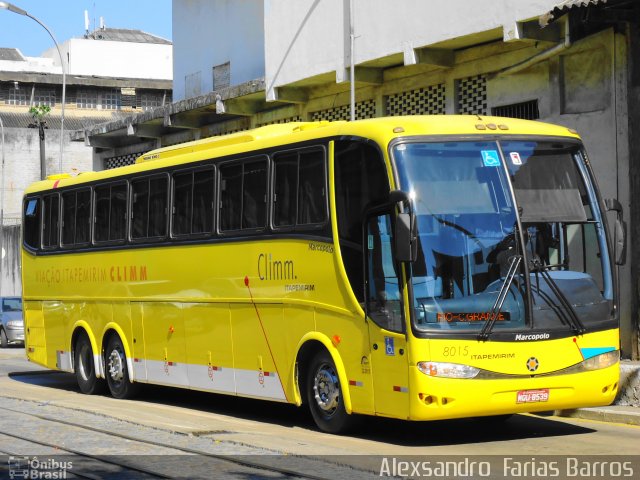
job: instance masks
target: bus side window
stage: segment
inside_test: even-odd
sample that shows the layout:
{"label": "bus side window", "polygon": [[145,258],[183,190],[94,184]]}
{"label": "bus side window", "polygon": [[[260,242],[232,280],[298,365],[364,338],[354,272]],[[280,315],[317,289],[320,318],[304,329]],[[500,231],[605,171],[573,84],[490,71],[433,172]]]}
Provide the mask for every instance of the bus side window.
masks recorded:
{"label": "bus side window", "polygon": [[40,220],[41,202],[40,198],[29,198],[25,201],[23,227],[24,235],[24,244],[33,249],[40,249],[40,234],[41,230],[40,225]]}
{"label": "bus side window", "polygon": [[149,204],[149,214],[148,237],[165,238],[167,231],[167,197],[168,189],[166,176],[150,178],[150,184],[149,189],[150,193]]}
{"label": "bus side window", "polygon": [[74,244],[88,244],[90,240],[91,212],[91,193],[90,189],[77,191],[76,198],[75,227],[75,235]]}
{"label": "bus side window", "polygon": [[324,162],[324,152],[320,150],[315,150],[307,152],[302,152],[300,156],[299,171],[298,206],[298,216],[297,221],[298,225],[305,224],[323,223],[326,219],[326,190]]}
{"label": "bus side window", "polygon": [[327,220],[326,193],[325,156],[324,150],[318,149],[278,153],[274,157],[275,174],[274,179],[273,224],[275,228],[293,228],[297,226],[302,226],[322,224]]}
{"label": "bus side window", "polygon": [[267,175],[267,166],[266,161],[261,160],[257,162],[248,162],[244,164],[243,194],[242,217],[242,229],[251,229],[264,227],[266,223],[266,197]]}
{"label": "bus side window", "polygon": [[58,246],[59,242],[59,195],[56,194],[44,196],[44,210],[43,223],[42,244],[43,248],[54,248]]}
{"label": "bus side window", "polygon": [[115,241],[121,241],[125,239],[127,215],[127,207],[126,203],[127,195],[127,183],[113,183],[96,187],[94,191],[94,226],[94,241],[98,242]]}
{"label": "bus side window", "polygon": [[189,171],[175,174],[173,177],[173,214],[172,233],[177,236],[182,235],[187,235],[191,233],[191,223],[193,208],[193,172]]}
{"label": "bus side window", "polygon": [[111,187],[111,207],[109,227],[109,240],[125,240],[126,224],[126,219],[127,205],[126,201],[127,195],[127,185],[123,183]]}
{"label": "bus side window", "polygon": [[220,231],[228,231],[246,229],[260,229],[266,227],[267,159],[256,160],[246,161],[242,164],[224,165],[220,167],[220,190],[221,194],[220,201]]}
{"label": "bus side window", "polygon": [[192,229],[191,233],[195,234],[206,233],[210,233],[213,231],[214,205],[214,169],[208,169],[194,172],[193,189],[193,210]]}
{"label": "bus side window", "polygon": [[221,185],[220,189],[221,193],[220,220],[220,230],[224,231],[231,230],[237,230],[240,228],[242,197],[242,165],[228,165],[220,168]]}
{"label": "bus side window", "polygon": [[159,176],[135,180],[131,182],[132,190],[132,206],[131,239],[147,239],[152,238],[154,239],[165,238],[167,229],[167,196],[168,192],[167,181],[167,176]]}
{"label": "bus side window", "polygon": [[277,154],[274,158],[274,192],[273,215],[273,225],[276,227],[292,227],[295,225],[297,204],[296,198],[298,174],[298,159],[296,153]]}
{"label": "bus side window", "polygon": [[66,247],[88,243],[90,238],[90,189],[83,189],[62,193],[62,245]]}

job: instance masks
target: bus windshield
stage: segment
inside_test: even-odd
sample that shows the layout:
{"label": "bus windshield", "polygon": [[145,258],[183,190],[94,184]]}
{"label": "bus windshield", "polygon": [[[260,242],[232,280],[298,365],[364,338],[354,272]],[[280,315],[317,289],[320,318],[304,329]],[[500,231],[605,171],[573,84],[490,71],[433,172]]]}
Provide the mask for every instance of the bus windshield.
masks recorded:
{"label": "bus windshield", "polygon": [[409,194],[415,210],[419,237],[418,260],[411,265],[413,320],[417,331],[459,332],[520,331],[527,329],[581,333],[613,319],[613,287],[605,234],[596,195],[584,163],[584,154],[577,142],[536,140],[509,141],[460,141],[400,143],[392,149],[400,187]]}

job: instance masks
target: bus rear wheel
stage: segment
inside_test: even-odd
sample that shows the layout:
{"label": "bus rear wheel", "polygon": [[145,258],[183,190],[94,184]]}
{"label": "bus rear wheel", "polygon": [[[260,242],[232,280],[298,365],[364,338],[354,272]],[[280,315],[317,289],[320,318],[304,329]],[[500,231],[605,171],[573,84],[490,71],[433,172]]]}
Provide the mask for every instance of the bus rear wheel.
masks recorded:
{"label": "bus rear wheel", "polygon": [[120,338],[117,334],[113,334],[109,339],[105,353],[105,374],[110,392],[114,398],[121,399],[132,398],[138,392],[138,385],[131,382],[128,373],[126,356],[123,344]]}
{"label": "bus rear wheel", "polygon": [[346,412],[340,383],[334,361],[328,351],[320,351],[310,363],[306,380],[307,400],[312,417],[320,430],[329,433],[341,433],[347,431],[353,424],[353,417]]}
{"label": "bus rear wheel", "polygon": [[104,389],[104,381],[96,377],[93,352],[89,338],[83,333],[77,339],[74,349],[74,368],[78,385],[82,393],[91,395],[101,393]]}

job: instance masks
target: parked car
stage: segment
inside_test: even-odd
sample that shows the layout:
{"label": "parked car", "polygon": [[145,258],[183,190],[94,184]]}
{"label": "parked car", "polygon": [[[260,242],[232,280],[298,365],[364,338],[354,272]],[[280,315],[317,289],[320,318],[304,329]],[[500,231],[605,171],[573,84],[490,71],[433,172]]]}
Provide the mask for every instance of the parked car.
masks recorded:
{"label": "parked car", "polygon": [[18,344],[24,344],[24,327],[22,301],[21,297],[0,297],[0,347],[4,348],[13,343]]}

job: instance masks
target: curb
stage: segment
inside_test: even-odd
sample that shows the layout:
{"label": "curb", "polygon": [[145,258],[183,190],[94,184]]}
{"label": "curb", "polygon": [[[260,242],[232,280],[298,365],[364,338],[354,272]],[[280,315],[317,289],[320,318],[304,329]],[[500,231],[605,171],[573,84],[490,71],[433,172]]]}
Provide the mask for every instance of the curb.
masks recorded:
{"label": "curb", "polygon": [[562,417],[576,418],[631,425],[640,426],[640,408],[635,407],[617,406],[609,406],[611,407],[585,408],[565,410],[555,410],[554,415]]}

